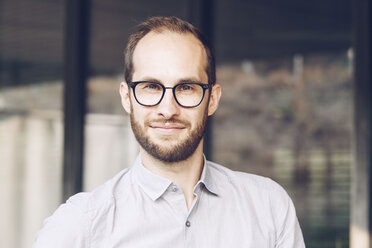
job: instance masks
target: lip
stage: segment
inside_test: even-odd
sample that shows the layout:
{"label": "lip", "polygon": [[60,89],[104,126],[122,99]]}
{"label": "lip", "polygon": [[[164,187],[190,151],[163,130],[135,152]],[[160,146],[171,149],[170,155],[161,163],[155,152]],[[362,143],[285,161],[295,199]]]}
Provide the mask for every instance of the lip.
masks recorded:
{"label": "lip", "polygon": [[169,134],[176,133],[181,131],[186,128],[185,127],[181,125],[169,124],[154,124],[150,125],[150,128],[154,130],[162,133]]}

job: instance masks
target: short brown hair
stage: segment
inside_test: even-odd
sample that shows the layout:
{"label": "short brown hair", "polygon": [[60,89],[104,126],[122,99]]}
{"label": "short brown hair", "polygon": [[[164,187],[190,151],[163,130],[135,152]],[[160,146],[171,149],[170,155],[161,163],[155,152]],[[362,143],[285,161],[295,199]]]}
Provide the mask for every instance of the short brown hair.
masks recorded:
{"label": "short brown hair", "polygon": [[195,27],[191,24],[176,17],[172,16],[170,17],[152,17],[141,23],[137,26],[137,30],[132,34],[130,36],[128,40],[124,55],[125,60],[124,77],[127,82],[131,82],[133,73],[133,54],[136,47],[139,41],[147,34],[151,32],[156,32],[160,33],[164,31],[169,31],[178,33],[182,34],[189,33],[195,36],[202,44],[205,50],[207,57],[207,64],[205,69],[208,77],[208,83],[212,85],[215,84],[216,79],[215,68],[215,60],[213,52],[208,42],[201,32]]}

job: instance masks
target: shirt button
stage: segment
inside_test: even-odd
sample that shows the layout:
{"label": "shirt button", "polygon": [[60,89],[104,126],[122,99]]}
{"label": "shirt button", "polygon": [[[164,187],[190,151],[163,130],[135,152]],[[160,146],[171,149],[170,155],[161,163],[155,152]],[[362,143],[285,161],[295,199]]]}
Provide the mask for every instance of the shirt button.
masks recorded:
{"label": "shirt button", "polygon": [[177,187],[173,187],[172,190],[173,192],[177,192],[178,188],[177,190]]}
{"label": "shirt button", "polygon": [[190,221],[186,221],[185,225],[188,227],[192,226],[191,225]]}

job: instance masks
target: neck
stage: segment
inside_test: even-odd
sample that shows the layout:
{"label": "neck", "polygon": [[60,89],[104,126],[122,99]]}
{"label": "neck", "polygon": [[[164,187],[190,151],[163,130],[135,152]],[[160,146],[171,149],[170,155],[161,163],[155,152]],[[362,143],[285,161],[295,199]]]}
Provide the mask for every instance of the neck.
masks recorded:
{"label": "neck", "polygon": [[179,184],[183,191],[185,196],[187,207],[190,208],[194,198],[193,190],[196,184],[199,180],[202,172],[203,166],[203,141],[201,141],[198,147],[194,153],[186,160],[172,163],[168,163],[155,158],[149,154],[144,150],[140,148],[141,157],[143,165],[149,170],[153,173],[168,179],[175,183]]}

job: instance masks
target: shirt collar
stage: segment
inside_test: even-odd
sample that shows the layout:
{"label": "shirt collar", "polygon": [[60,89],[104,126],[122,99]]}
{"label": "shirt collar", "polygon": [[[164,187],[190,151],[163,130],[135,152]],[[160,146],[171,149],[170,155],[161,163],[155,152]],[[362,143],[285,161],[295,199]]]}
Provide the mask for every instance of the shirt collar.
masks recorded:
{"label": "shirt collar", "polygon": [[164,193],[167,189],[172,183],[170,180],[155,174],[143,166],[141,159],[139,155],[136,160],[134,165],[133,168],[134,175],[136,180],[140,186],[151,199],[155,201],[157,199],[164,194]]}
{"label": "shirt collar", "polygon": [[204,163],[202,172],[201,177],[197,185],[200,183],[204,183],[203,184],[209,192],[214,193],[212,194],[218,195],[218,190],[217,186],[214,181],[211,169],[209,165],[209,160],[208,162],[203,154]]}
{"label": "shirt collar", "polygon": [[[141,159],[139,154],[134,164],[133,169],[134,175],[136,180],[140,186],[149,197],[154,201],[161,197],[173,182],[168,179],[155,174],[143,166]],[[213,180],[212,174],[208,165],[208,161],[206,159],[203,155],[204,160],[204,164],[200,180],[198,182],[195,187],[196,189],[199,184],[203,184],[208,191],[218,196],[218,190]]]}

